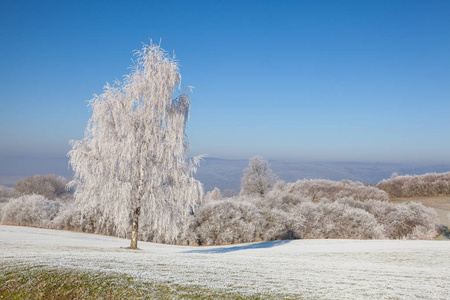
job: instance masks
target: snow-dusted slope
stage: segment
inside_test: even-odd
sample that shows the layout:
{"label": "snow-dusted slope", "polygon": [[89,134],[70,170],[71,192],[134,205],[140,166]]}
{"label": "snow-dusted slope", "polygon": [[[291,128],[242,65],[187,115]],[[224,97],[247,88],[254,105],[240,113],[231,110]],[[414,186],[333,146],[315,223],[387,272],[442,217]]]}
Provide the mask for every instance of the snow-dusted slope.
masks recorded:
{"label": "snow-dusted slope", "polygon": [[246,293],[267,292],[306,299],[450,299],[450,241],[403,241],[381,240],[374,241],[348,240],[306,240],[280,241],[212,247],[192,247],[164,245],[139,242],[140,251],[127,250],[120,248],[130,245],[128,240],[98,235],[24,227],[0,226],[0,261],[7,262],[19,261],[31,264],[66,267],[109,272],[125,273],[141,280],[155,282],[171,282],[184,285],[198,285],[215,289],[231,289],[238,292]]}

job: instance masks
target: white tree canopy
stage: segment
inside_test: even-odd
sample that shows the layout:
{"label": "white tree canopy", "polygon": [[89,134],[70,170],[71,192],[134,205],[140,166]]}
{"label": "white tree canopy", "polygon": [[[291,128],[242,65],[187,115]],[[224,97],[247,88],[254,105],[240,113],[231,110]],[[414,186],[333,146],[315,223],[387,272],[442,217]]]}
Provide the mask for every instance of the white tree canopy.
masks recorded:
{"label": "white tree canopy", "polygon": [[223,196],[219,188],[217,187],[216,187],[211,191],[207,192],[205,196],[204,197],[205,202],[208,202],[214,200],[222,200],[223,198]]}
{"label": "white tree canopy", "polygon": [[244,170],[244,174],[241,180],[241,195],[256,195],[263,196],[269,192],[275,182],[277,177],[275,176],[270,168],[270,164],[266,161],[260,156],[256,155],[250,159],[248,167]]}
{"label": "white tree canopy", "polygon": [[168,56],[160,46],[150,43],[134,53],[137,58],[130,74],[125,77],[123,83],[118,82],[113,86],[106,84],[103,94],[94,96],[90,103],[92,116],[88,123],[83,140],[70,142],[73,148],[68,155],[75,174],[72,184],[76,185],[75,197],[85,212],[98,212],[100,226],[114,226],[118,235],[129,236],[132,221],[135,235],[134,221],[142,220],[141,224],[153,231],[159,241],[172,243],[184,229],[185,221],[197,201],[202,198],[202,185],[192,177],[200,157],[187,161],[188,142],[184,132],[189,115],[189,96],[181,90],[181,77],[176,59]]}

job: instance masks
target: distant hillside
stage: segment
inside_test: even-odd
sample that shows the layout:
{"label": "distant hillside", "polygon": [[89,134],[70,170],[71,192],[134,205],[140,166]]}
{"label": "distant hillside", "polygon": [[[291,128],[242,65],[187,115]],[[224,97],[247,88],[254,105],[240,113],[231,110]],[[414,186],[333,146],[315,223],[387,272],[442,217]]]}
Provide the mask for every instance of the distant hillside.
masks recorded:
{"label": "distant hillside", "polygon": [[[433,165],[376,163],[344,162],[303,162],[293,161],[271,160],[271,167],[278,177],[287,182],[293,182],[300,179],[318,179],[339,180],[346,179],[374,184],[383,179],[389,178],[394,171],[399,175],[412,174],[423,174],[429,172],[450,172],[450,164]],[[14,157],[10,158],[0,158],[0,185],[11,185],[22,178],[35,174],[53,174],[71,179],[72,174],[66,157],[56,158],[33,158]],[[234,160],[207,157],[202,161],[195,177],[203,183],[206,191],[212,190],[216,186],[222,190],[229,189],[240,190],[240,181],[244,170],[248,164],[248,159]]]}
{"label": "distant hillside", "polygon": [[[450,171],[450,165],[416,165],[384,163],[337,162],[301,162],[275,160],[270,161],[272,169],[279,178],[287,182],[292,182],[302,179],[325,179],[338,181],[345,179],[375,184],[384,179],[389,178],[394,171],[400,175],[407,174],[423,174],[429,172],[436,172],[438,173]],[[216,186],[223,191],[225,189],[233,189],[239,192],[240,186],[240,180],[243,174],[243,170],[248,166],[248,160],[231,160],[215,158],[205,158],[202,162],[195,177],[203,183],[206,191],[212,190]]]}
{"label": "distant hillside", "polygon": [[23,178],[27,177],[34,174],[53,174],[64,177],[67,179],[72,179],[72,171],[69,167],[67,157],[54,157],[50,158],[34,157],[0,157],[0,185],[12,186],[16,182]]}

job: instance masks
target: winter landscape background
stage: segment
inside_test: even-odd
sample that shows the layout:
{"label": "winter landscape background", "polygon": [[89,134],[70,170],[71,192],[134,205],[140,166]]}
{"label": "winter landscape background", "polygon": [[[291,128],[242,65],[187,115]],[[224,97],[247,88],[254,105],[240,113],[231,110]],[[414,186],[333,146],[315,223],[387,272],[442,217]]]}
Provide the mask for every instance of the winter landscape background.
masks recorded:
{"label": "winter landscape background", "polygon": [[[132,299],[136,298],[195,299],[450,299],[450,228],[450,84],[450,1],[377,1],[133,1],[48,1],[5,1],[0,12],[0,207],[0,299]],[[195,173],[198,155],[206,154]]]}

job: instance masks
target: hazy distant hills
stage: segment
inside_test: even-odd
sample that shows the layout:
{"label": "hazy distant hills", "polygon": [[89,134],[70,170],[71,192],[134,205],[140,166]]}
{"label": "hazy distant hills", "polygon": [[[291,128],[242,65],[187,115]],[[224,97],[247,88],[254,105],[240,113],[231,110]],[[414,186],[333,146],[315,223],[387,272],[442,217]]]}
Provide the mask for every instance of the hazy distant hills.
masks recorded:
{"label": "hazy distant hills", "polygon": [[[305,162],[274,160],[270,161],[272,169],[279,178],[287,182],[293,182],[299,179],[310,179],[317,178],[333,180],[349,179],[353,181],[359,181],[374,184],[385,178],[389,178],[394,171],[400,175],[409,174],[423,174],[429,172],[450,172],[450,164],[438,164],[434,165],[418,164],[367,163],[355,162]],[[0,185],[11,185],[19,179],[35,174],[55,174],[70,179],[72,175],[67,158],[27,158],[16,157],[12,158],[0,158]],[[233,189],[239,192],[241,179],[244,170],[248,164],[248,160],[234,160],[214,158],[204,158],[195,177],[203,183],[206,191],[212,190],[216,186],[222,190],[227,189]]]}
{"label": "hazy distant hills", "polygon": [[26,157],[0,157],[0,184],[10,186],[22,178],[35,174],[53,174],[71,179],[72,175],[72,171],[69,167],[67,157],[48,158]]}
{"label": "hazy distant hills", "polygon": [[[272,169],[279,178],[287,182],[293,182],[300,179],[313,179],[317,178],[335,180],[349,179],[353,181],[359,181],[374,184],[385,178],[389,178],[393,172],[398,172],[399,175],[410,174],[423,174],[429,172],[446,172],[450,171],[450,165],[423,165],[380,163],[340,162],[302,162],[274,160],[270,161]],[[240,181],[244,170],[248,164],[248,160],[230,160],[214,158],[206,158],[202,162],[195,177],[203,183],[206,191],[211,190],[216,186],[222,190],[227,189],[234,189],[239,192],[240,186]]]}

